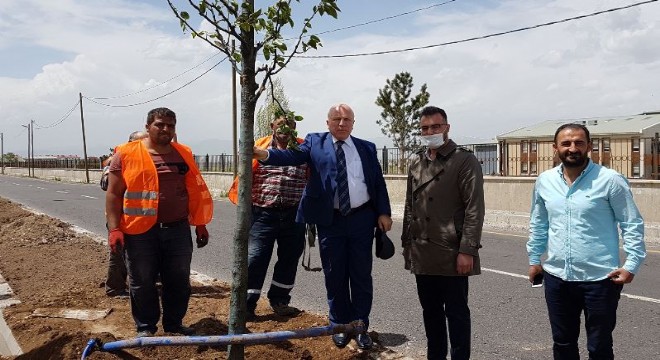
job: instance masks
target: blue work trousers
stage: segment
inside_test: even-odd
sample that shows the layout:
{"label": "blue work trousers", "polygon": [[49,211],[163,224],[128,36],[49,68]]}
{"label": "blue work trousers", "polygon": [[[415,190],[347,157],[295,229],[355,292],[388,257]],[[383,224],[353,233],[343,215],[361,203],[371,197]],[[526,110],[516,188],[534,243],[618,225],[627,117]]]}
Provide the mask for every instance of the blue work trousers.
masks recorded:
{"label": "blue work trousers", "polygon": [[368,329],[373,297],[372,267],[373,257],[373,241],[376,222],[376,212],[370,207],[365,207],[347,216],[342,216],[339,211],[335,211],[331,225],[327,226],[317,225],[320,248],[320,254],[325,280],[329,310],[329,319],[331,324],[347,324],[355,320],[362,320]]}
{"label": "blue work trousers", "polygon": [[589,282],[565,281],[546,272],[544,279],[545,295],[552,332],[553,342],[553,355],[555,360],[568,360],[579,359],[578,339],[580,331],[581,314],[584,310],[588,352],[590,360],[599,360],[614,359],[612,333],[616,324],[616,313],[623,285],[617,285],[609,279]]}
{"label": "blue work trousers", "polygon": [[159,273],[162,286],[162,324],[165,331],[179,328],[187,311],[191,291],[190,278],[190,267],[193,249],[191,231],[188,223],[184,221],[170,227],[162,227],[158,224],[146,232],[138,235],[125,235],[125,259],[128,270],[131,305],[131,310],[138,332],[144,330],[156,332],[160,313],[159,296],[156,284]]}
{"label": "blue work trousers", "polygon": [[305,224],[295,222],[297,206],[282,208],[267,208],[252,206],[252,224],[249,235],[248,254],[248,284],[247,307],[249,312],[254,312],[263,286],[275,244],[277,242],[277,260],[274,266],[272,281],[267,296],[272,306],[280,304],[288,305],[291,299],[290,292],[294,286],[298,263],[304,249],[305,233]]}
{"label": "blue work trousers", "polygon": [[447,331],[449,334],[450,354],[452,360],[466,360],[470,358],[471,344],[471,321],[470,310],[468,306],[468,276],[415,275],[418,295],[423,311],[423,318],[427,341],[427,360],[433,360],[446,359],[448,352]]}

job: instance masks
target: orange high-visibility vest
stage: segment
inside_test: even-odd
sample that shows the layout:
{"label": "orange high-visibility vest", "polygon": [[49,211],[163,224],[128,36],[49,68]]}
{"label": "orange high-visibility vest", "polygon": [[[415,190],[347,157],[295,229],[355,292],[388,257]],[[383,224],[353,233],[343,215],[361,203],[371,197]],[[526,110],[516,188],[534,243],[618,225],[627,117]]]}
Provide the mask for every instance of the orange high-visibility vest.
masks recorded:
{"label": "orange high-visibility vest", "polygon": [[[123,198],[123,212],[120,222],[120,230],[127,234],[140,234],[146,232],[156,223],[159,197],[159,184],[157,171],[155,165],[142,141],[135,141],[119,145],[117,149],[121,156],[122,168],[122,175],[127,187]],[[185,176],[185,183],[189,199],[188,204],[189,213],[188,218],[190,225],[205,225],[211,221],[213,214],[213,204],[211,195],[195,163],[192,152],[189,148],[181,144],[172,142],[171,144],[182,157],[190,169]]]}
{"label": "orange high-visibility vest", "polygon": [[[238,202],[238,186],[239,180],[237,176],[233,182],[228,192],[228,197],[231,202],[236,205]],[[262,149],[267,149],[272,142],[272,135],[268,136],[255,140],[255,147]],[[259,165],[257,160],[253,158],[252,163],[252,174]],[[300,138],[296,138],[298,145],[305,141]]]}

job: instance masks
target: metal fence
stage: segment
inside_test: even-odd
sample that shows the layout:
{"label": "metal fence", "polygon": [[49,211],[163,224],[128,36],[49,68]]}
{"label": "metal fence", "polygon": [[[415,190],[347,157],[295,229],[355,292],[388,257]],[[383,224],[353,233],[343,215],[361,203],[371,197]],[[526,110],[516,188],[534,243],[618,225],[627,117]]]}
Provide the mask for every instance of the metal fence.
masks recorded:
{"label": "metal fence", "polygon": [[[593,161],[615,170],[630,178],[660,179],[660,143],[655,139],[641,139],[640,146],[646,150],[641,153],[634,153],[627,155],[617,155],[608,149],[601,149],[593,151],[590,155]],[[514,167],[515,172],[507,171],[503,174],[507,176],[535,176],[559,163],[559,159],[555,156],[530,153],[530,155],[516,156],[508,156],[503,159],[508,168]],[[404,152],[397,148],[384,147],[377,150],[377,156],[384,174],[389,175],[405,175],[415,152],[410,151]],[[485,144],[465,144],[460,146],[472,151],[481,164],[484,175],[500,175],[497,143],[487,143]],[[195,162],[201,172],[233,172],[233,154],[210,155],[194,155]],[[84,159],[74,158],[72,159],[34,159],[32,167],[37,168],[66,169],[85,169]],[[28,160],[5,161],[5,167],[15,167],[28,168]],[[89,169],[101,169],[101,159],[96,157],[88,158],[87,165]]]}
{"label": "metal fence", "polygon": [[[392,148],[384,147],[377,150],[378,159],[381,165],[384,174],[397,175],[406,175],[411,160],[414,153],[410,151],[404,153],[398,148]],[[468,144],[460,146],[468,149],[473,152],[482,165],[483,173],[487,175],[495,174],[498,167],[497,156],[497,143],[490,144]],[[233,172],[233,154],[206,155],[195,155],[194,157],[197,167],[203,172]],[[49,159],[41,160],[35,159],[33,166],[37,168],[85,169],[84,159]],[[88,169],[101,169],[101,159],[97,158],[88,158]],[[20,161],[5,162],[5,166],[12,167],[28,167],[27,160]]]}
{"label": "metal fence", "polygon": [[[631,179],[645,179],[660,180],[660,141],[657,136],[652,138],[629,138],[624,139],[618,138],[614,140],[609,138],[597,137],[592,138],[593,146],[589,156],[593,162],[614,170]],[[502,163],[502,171],[504,176],[536,176],[542,172],[558,165],[562,162],[552,148],[552,141],[528,141],[524,142],[515,142],[504,145],[507,152],[516,153],[515,156],[503,156]]]}
{"label": "metal fence", "polygon": [[[403,175],[407,174],[409,165],[413,158],[414,152],[412,151],[403,152],[398,148],[390,148],[384,147],[378,151],[378,157],[384,174],[399,175]],[[487,143],[485,144],[465,144],[460,146],[473,152],[479,161],[484,175],[494,175],[498,174],[497,143]]]}
{"label": "metal fence", "polygon": [[[30,166],[36,168],[61,169],[85,169],[85,163],[84,159],[76,158],[71,158],[67,159],[35,159],[31,161],[25,160],[4,161],[4,167],[12,167],[27,168]],[[87,163],[88,169],[101,169],[101,159],[97,158],[88,158]]]}
{"label": "metal fence", "polygon": [[210,155],[196,155],[194,156],[196,164],[201,172],[233,172],[233,155],[231,154]]}

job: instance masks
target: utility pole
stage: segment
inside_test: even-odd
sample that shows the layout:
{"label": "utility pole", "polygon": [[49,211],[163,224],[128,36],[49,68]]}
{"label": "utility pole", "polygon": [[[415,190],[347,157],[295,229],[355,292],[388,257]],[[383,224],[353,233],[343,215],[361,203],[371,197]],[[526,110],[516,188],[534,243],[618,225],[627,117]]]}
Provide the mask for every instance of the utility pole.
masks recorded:
{"label": "utility pole", "polygon": [[31,161],[32,177],[36,177],[35,172],[35,163],[34,142],[34,129],[35,125],[34,124],[34,120],[30,120],[30,132],[31,152]]}
{"label": "utility pole", "polygon": [[4,160],[4,134],[2,133],[0,133],[0,153],[1,169],[1,174],[4,175],[5,165]]}
{"label": "utility pole", "polygon": [[83,139],[84,161],[85,170],[86,178],[86,182],[88,183],[90,182],[88,164],[86,145],[85,127],[84,124],[83,106],[82,95],[83,94],[79,93],[80,115],[81,119],[82,133]]}
{"label": "utility pole", "polygon": [[30,168],[30,123],[26,124],[28,125],[21,125],[21,126],[26,128],[27,130],[27,159],[26,163],[28,171],[28,177],[31,177]]}
{"label": "utility pole", "polygon": [[[233,148],[233,162],[232,164],[234,179],[237,175],[238,169],[238,156],[237,123],[237,110],[236,87],[236,70],[233,64],[231,68],[232,70],[232,126]],[[235,48],[235,40],[232,39],[232,52]]]}

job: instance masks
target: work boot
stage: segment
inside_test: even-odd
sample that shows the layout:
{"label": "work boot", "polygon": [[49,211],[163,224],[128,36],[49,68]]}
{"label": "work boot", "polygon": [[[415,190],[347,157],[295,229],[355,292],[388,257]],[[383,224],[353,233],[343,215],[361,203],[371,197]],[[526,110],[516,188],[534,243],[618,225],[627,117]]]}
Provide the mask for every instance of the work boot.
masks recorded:
{"label": "work boot", "polygon": [[280,316],[292,317],[297,315],[301,313],[301,310],[298,309],[294,307],[292,307],[286,304],[274,304],[276,305],[272,305],[272,310],[273,308],[274,313]]}
{"label": "work boot", "polygon": [[165,332],[179,334],[186,336],[190,336],[195,334],[195,330],[191,327],[180,325],[180,326],[172,328],[165,328],[163,329]]}
{"label": "work boot", "polygon": [[136,335],[137,338],[146,337],[150,337],[154,336],[154,332],[147,330],[140,330],[142,331],[138,331]]}
{"label": "work boot", "polygon": [[107,295],[117,299],[129,299],[130,297],[130,293],[126,291],[124,291],[119,293],[118,293],[114,295]]}

